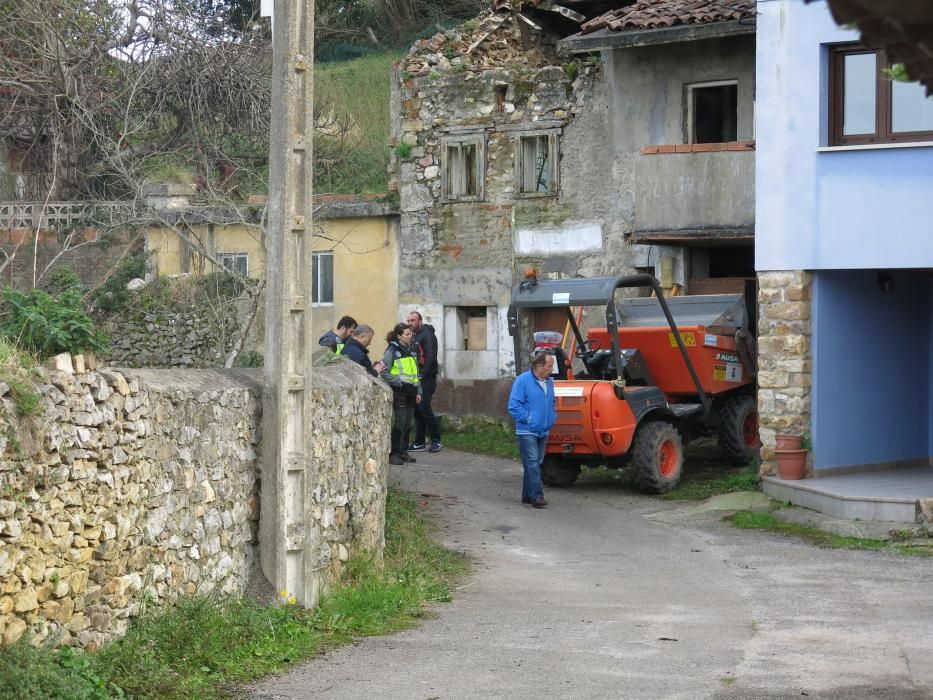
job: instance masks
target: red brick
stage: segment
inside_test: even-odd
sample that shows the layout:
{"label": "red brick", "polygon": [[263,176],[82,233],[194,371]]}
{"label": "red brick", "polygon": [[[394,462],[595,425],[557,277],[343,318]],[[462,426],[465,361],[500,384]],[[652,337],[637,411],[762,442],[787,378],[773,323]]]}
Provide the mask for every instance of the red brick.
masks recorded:
{"label": "red brick", "polygon": [[675,153],[675,145],[659,145],[657,152],[660,153]]}
{"label": "red brick", "polygon": [[656,154],[660,151],[658,146],[645,146],[640,149],[640,154]]}
{"label": "red brick", "polygon": [[679,144],[675,145],[674,152],[679,153],[687,153],[692,151],[691,144]]}

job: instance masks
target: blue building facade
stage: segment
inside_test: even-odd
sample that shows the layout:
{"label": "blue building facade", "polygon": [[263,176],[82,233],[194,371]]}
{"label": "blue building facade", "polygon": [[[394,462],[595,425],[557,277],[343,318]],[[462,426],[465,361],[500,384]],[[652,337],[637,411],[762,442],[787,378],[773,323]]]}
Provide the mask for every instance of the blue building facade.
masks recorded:
{"label": "blue building facade", "polygon": [[812,434],[811,467],[817,475],[850,468],[929,465],[933,444],[933,106],[920,85],[891,79],[897,72],[882,52],[859,44],[858,33],[836,26],[824,2],[803,3],[798,0],[759,0],[757,24],[756,117],[756,266],[760,290],[760,407],[766,474],[776,433],[784,431]]}

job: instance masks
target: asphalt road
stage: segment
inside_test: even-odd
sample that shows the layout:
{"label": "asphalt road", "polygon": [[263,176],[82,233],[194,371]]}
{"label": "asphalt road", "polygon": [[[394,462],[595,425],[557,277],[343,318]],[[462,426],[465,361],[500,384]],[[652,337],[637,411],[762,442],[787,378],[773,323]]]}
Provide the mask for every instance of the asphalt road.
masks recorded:
{"label": "asphalt road", "polygon": [[391,636],[363,639],[244,691],[255,700],[287,698],[802,698],[933,698],[933,592],[933,560],[904,558],[879,553],[822,549],[766,533],[736,530],[715,516],[688,515],[684,505],[639,495],[612,482],[579,483],[568,489],[546,491],[551,506],[543,511],[520,505],[520,464],[445,450],[437,455],[418,453],[418,462],[395,471],[391,480],[406,490],[421,494],[447,546],[467,552],[476,561],[473,573],[460,584],[452,603],[442,605],[418,628]]}

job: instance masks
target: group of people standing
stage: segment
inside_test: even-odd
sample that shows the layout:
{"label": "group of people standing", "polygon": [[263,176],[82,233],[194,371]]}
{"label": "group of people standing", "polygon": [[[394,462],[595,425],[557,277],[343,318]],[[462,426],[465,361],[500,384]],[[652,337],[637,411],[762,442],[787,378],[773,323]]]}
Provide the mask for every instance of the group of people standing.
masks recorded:
{"label": "group of people standing", "polygon": [[[427,450],[432,453],[442,450],[440,423],[432,408],[432,399],[436,389],[438,369],[438,345],[434,327],[424,323],[421,313],[412,310],[404,322],[397,323],[386,337],[387,346],[381,359],[374,363],[369,360],[369,348],[375,333],[369,325],[359,324],[349,315],[339,319],[336,330],[328,331],[319,340],[319,344],[347,357],[364,367],[371,375],[384,379],[393,391],[393,420],[389,461],[393,466],[417,461],[409,452]],[[555,355],[548,351],[540,351],[533,356],[530,369],[518,376],[512,386],[508,403],[508,411],[515,421],[516,433],[523,470],[522,503],[538,508],[546,507],[540,471],[545,455],[548,434],[556,419],[556,401],[554,389]],[[415,430],[414,442],[408,442],[413,422]]]}
{"label": "group of people standing", "polygon": [[[393,419],[389,464],[398,465],[417,461],[409,452],[426,450],[433,453],[442,450],[440,423],[432,408],[432,399],[436,389],[438,366],[438,345],[434,327],[424,323],[422,315],[416,311],[411,311],[404,322],[396,324],[386,337],[387,346],[381,359],[373,364],[369,357],[369,347],[374,336],[373,328],[364,324],[358,324],[351,316],[344,316],[338,322],[336,330],[327,331],[319,340],[319,344],[347,357],[363,367],[372,376],[381,378],[393,389]],[[413,423],[415,430],[414,441],[408,442]]]}

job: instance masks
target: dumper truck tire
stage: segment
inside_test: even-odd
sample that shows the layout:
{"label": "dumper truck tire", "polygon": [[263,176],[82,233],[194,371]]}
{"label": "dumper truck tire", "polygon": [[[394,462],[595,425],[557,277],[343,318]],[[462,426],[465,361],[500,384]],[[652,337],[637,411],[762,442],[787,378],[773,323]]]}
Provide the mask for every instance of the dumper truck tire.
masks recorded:
{"label": "dumper truck tire", "polygon": [[759,457],[761,443],[759,434],[757,401],[751,395],[739,395],[729,398],[719,409],[720,424],[718,432],[718,444],[732,464],[746,465]]}
{"label": "dumper truck tire", "polygon": [[683,447],[680,434],[674,426],[664,421],[651,421],[640,426],[634,438],[632,448],[632,462],[639,487],[642,491],[650,493],[664,493],[675,487],[681,477],[683,465]]}
{"label": "dumper truck tire", "polygon": [[555,487],[564,487],[569,486],[575,482],[581,470],[580,466],[553,456],[547,456],[542,463],[541,468],[541,478],[543,483],[548,486]]}

